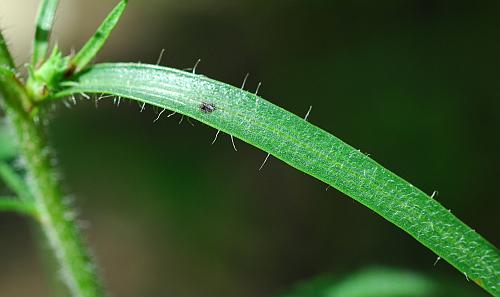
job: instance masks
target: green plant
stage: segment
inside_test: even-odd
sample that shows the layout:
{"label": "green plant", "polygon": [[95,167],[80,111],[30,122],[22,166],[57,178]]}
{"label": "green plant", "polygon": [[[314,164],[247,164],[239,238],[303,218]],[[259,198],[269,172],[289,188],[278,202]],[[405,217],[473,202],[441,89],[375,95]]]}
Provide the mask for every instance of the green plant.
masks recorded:
{"label": "green plant", "polygon": [[369,267],[346,276],[322,276],[306,282],[297,284],[292,290],[279,296],[282,297],[389,297],[400,297],[404,296],[413,297],[465,296],[472,296],[471,291],[458,288],[453,284],[449,283],[446,279],[437,280],[409,271],[380,267]]}
{"label": "green plant", "polygon": [[[500,270],[498,250],[433,199],[360,152],[323,130],[251,93],[196,74],[159,66],[128,63],[102,64],[86,67],[104,44],[124,10],[127,2],[122,0],[105,20],[96,33],[75,56],[63,56],[56,46],[47,58],[48,42],[58,0],[46,0],[41,3],[34,43],[32,63],[28,66],[28,78],[23,80],[15,66],[3,38],[0,35],[0,87],[1,103],[17,141],[14,145],[5,137],[0,144],[0,174],[17,198],[3,197],[0,201],[0,210],[17,211],[37,219],[64,273],[66,284],[75,296],[103,296],[92,262],[83,244],[71,208],[63,203],[63,195],[56,178],[48,149],[44,126],[48,106],[79,93],[109,94],[134,100],[186,115],[258,147],[298,169],[332,186],[365,205],[408,233],[493,295],[499,295],[498,274]],[[25,178],[20,178],[8,163],[17,151],[25,164]]]}

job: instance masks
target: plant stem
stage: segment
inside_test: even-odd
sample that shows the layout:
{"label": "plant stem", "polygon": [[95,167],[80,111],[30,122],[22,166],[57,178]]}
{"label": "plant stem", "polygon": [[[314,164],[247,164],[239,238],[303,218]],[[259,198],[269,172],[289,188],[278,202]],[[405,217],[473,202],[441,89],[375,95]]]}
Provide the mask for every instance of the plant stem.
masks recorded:
{"label": "plant stem", "polygon": [[54,169],[51,163],[51,157],[46,144],[44,128],[32,119],[9,113],[19,139],[22,154],[26,164],[30,189],[34,198],[36,207],[39,214],[42,229],[61,266],[64,280],[75,297],[89,297],[104,296],[97,280],[94,267],[83,244],[74,216],[74,212],[63,203],[62,194],[54,173]]}
{"label": "plant stem", "polygon": [[[4,67],[0,74],[0,101],[5,109],[7,117],[18,139],[21,157],[26,168],[28,184],[40,222],[40,226],[61,268],[63,279],[74,297],[102,297],[104,293],[97,279],[94,266],[83,243],[75,218],[75,212],[71,210],[69,206],[63,202],[63,195],[57,180],[50,152],[47,145],[46,134],[43,117],[43,111],[36,107],[25,105],[33,101],[29,96],[24,87],[12,72],[6,71]],[[4,42],[0,32],[0,61],[3,65],[12,63],[6,47],[1,46]]]}

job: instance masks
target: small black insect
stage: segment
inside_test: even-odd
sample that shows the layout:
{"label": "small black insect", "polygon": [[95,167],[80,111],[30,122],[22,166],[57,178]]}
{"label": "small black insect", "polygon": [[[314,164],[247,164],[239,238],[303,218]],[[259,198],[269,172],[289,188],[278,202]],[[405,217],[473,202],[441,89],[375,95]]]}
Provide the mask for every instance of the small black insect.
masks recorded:
{"label": "small black insect", "polygon": [[202,102],[199,107],[202,112],[207,113],[211,113],[217,109],[213,103]]}

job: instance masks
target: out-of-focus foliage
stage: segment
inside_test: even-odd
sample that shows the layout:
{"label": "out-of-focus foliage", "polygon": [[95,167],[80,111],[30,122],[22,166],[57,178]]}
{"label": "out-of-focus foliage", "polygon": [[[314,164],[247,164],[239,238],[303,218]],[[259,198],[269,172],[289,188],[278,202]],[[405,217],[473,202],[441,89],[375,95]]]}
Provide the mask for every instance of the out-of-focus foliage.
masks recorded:
{"label": "out-of-focus foliage", "polygon": [[17,152],[16,143],[13,137],[6,127],[3,123],[0,123],[0,160],[4,160],[13,158],[16,154]]}
{"label": "out-of-focus foliage", "polygon": [[417,273],[406,270],[387,268],[376,267],[365,269],[347,276],[328,277],[328,276],[318,278],[311,281],[298,284],[291,292],[280,295],[278,297],[446,297],[450,296],[461,297],[468,297],[479,296],[473,292],[463,287],[459,284],[437,279]]}

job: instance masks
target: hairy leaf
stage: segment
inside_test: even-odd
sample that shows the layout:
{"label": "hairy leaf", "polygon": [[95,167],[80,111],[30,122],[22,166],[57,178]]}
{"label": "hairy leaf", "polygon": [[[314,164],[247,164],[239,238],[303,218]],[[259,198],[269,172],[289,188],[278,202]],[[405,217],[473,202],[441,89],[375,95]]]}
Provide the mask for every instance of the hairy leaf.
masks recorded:
{"label": "hairy leaf", "polygon": [[464,278],[471,279],[494,295],[498,295],[498,274],[500,270],[500,257],[497,249],[431,197],[371,159],[363,153],[303,119],[253,94],[232,86],[198,75],[164,67],[140,64],[120,63],[96,65],[66,84],[67,88],[55,96],[62,97],[76,93],[107,93],[136,100],[183,114],[243,140],[269,153],[296,168],[332,186],[368,207],[408,233],[465,274]]}

